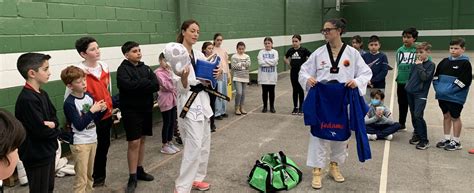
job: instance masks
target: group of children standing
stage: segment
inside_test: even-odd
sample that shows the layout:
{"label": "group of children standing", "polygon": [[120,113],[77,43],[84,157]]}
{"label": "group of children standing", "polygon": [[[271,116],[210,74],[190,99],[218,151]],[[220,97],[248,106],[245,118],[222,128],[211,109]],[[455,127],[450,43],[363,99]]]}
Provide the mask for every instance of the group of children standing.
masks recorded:
{"label": "group of children standing", "polygon": [[463,54],[465,50],[465,41],[461,38],[454,38],[449,45],[450,56],[443,59],[437,66],[430,60],[431,44],[424,42],[417,43],[418,31],[414,28],[407,28],[402,33],[403,46],[396,51],[397,73],[397,94],[399,109],[399,122],[394,122],[390,117],[390,110],[383,104],[385,84],[385,78],[390,67],[386,55],[378,51],[381,45],[378,37],[374,35],[369,38],[368,44],[369,52],[361,50],[362,41],[360,36],[354,36],[352,40],[353,46],[359,49],[365,61],[370,67],[373,73],[372,79],[369,83],[366,99],[370,107],[366,119],[368,137],[370,140],[383,139],[391,140],[394,133],[400,130],[406,130],[406,117],[409,109],[411,114],[414,131],[409,143],[415,145],[417,149],[424,150],[430,147],[426,122],[423,117],[428,98],[429,87],[433,84],[436,98],[443,115],[443,126],[444,136],[435,146],[450,151],[462,149],[460,138],[462,123],[460,117],[472,80],[472,68],[468,57]]}
{"label": "group of children standing", "polygon": [[[391,140],[395,132],[405,128],[407,110],[410,109],[414,131],[409,143],[422,150],[427,149],[430,145],[427,133],[427,127],[423,115],[430,86],[433,83],[439,105],[444,117],[443,122],[444,137],[435,146],[447,150],[461,150],[460,136],[462,125],[460,117],[472,79],[472,68],[468,58],[464,55],[465,43],[461,37],[450,41],[450,56],[444,59],[436,66],[430,59],[431,45],[426,42],[415,44],[418,34],[415,28],[408,28],[402,32],[404,45],[397,50],[397,92],[400,116],[398,122],[392,121],[390,110],[383,103],[384,99],[385,79],[389,67],[386,55],[379,51],[381,44],[379,38],[375,35],[370,37],[368,43],[369,52],[360,52],[365,62],[370,68],[373,75],[368,83],[367,101],[370,107],[365,120],[367,127],[368,138],[372,140],[381,139]],[[86,37],[78,39],[75,46],[79,54],[84,60],[80,64],[68,67],[61,72],[61,79],[67,87],[63,108],[66,118],[72,129],[73,136],[70,147],[75,160],[76,177],[73,188],[75,192],[92,192],[93,187],[105,185],[107,155],[110,144],[110,130],[112,123],[111,77],[107,64],[100,60],[99,46],[95,38]],[[126,42],[121,49],[125,58],[117,70],[117,84],[120,94],[120,104],[128,146],[127,158],[130,174],[126,192],[134,192],[138,180],[151,181],[155,178],[146,172],[143,167],[145,141],[147,136],[152,136],[152,118],[153,94],[158,92],[158,102],[163,116],[162,153],[171,154],[182,151],[171,142],[178,109],[183,109],[178,99],[187,99],[191,82],[188,72],[179,75],[182,79],[176,85],[176,78],[163,54],[159,55],[160,66],[155,72],[141,61],[141,52],[138,42]],[[58,146],[57,139],[61,132],[55,108],[48,95],[41,87],[49,81],[49,55],[37,53],[25,53],[18,58],[17,67],[26,82],[17,99],[14,116],[24,125],[27,134],[25,140],[19,149],[19,155],[25,166],[29,182],[30,192],[52,192],[54,188],[54,179],[55,153]],[[192,148],[185,150],[184,156],[194,156],[203,159],[199,163],[183,159],[182,168],[176,183],[177,191],[187,190],[191,187],[203,190],[209,189],[209,184],[202,181],[207,173],[198,167],[206,167],[209,155],[210,137],[208,132],[216,128],[211,118],[211,123],[201,122],[212,115],[207,109],[201,109],[204,113],[200,119],[184,121],[180,124],[185,128],[184,132],[185,144]],[[216,55],[223,59],[220,65],[223,74],[219,78],[218,91],[226,94],[227,84],[231,79],[237,92],[235,98],[235,115],[248,114],[244,107],[246,85],[249,81],[250,58],[245,52],[245,42],[238,42],[236,46],[237,53],[232,56],[228,67],[227,52],[220,47],[223,38],[222,34],[215,34],[214,43],[204,43],[202,50],[203,55],[190,50],[191,63],[198,58],[212,60]],[[258,81],[262,86],[263,112],[276,113],[274,104],[277,79],[278,52],[273,50],[273,39],[267,36],[264,40],[264,48],[258,54]],[[298,81],[298,74],[301,66],[311,54],[307,49],[300,46],[301,36],[295,34],[292,38],[293,46],[285,55],[285,63],[290,64],[294,107],[292,114],[302,114],[303,89]],[[225,117],[226,101],[218,102],[210,96],[200,96],[203,103],[208,103],[216,117]],[[181,43],[191,48],[194,39],[190,38],[195,32],[192,26],[198,26],[197,22],[191,23],[182,30]],[[191,138],[195,133],[185,129],[197,124],[203,127],[201,144],[196,144]],[[360,37],[354,37],[352,42],[355,47],[362,44]],[[344,181],[339,172],[335,172],[337,178]],[[209,123],[209,131],[204,131]],[[187,173],[192,170],[193,174]]]}

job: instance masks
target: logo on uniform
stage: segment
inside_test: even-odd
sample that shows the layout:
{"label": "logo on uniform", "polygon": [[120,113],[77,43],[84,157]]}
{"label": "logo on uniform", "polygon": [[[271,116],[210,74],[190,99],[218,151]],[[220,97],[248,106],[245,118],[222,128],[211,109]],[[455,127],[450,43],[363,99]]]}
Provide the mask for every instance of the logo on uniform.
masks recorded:
{"label": "logo on uniform", "polygon": [[350,61],[346,59],[346,60],[343,61],[343,65],[346,67],[350,66]]}
{"label": "logo on uniform", "polygon": [[323,66],[327,64],[326,63],[325,61],[321,61],[321,64],[319,65]]}

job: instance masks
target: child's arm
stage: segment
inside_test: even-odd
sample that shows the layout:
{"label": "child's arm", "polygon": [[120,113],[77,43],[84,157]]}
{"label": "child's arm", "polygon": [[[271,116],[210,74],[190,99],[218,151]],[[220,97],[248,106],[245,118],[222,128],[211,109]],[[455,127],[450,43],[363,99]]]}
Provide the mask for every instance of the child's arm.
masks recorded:
{"label": "child's arm", "polygon": [[278,64],[279,56],[277,51],[276,50],[272,50],[273,55],[274,53],[274,58],[272,59],[267,59],[265,60],[268,65],[271,66],[276,66]]}
{"label": "child's arm", "polygon": [[149,92],[151,92],[148,90],[152,90],[153,86],[154,86],[151,80],[146,77],[140,77],[137,79],[132,79],[131,75],[127,71],[124,66],[120,66],[117,71],[117,85],[121,91],[122,92],[126,92],[135,93],[139,92],[140,93],[144,91],[145,90]]}
{"label": "child's arm", "polygon": [[377,82],[379,82],[385,79],[387,74],[388,74],[388,61],[386,55],[384,55],[381,57],[381,61],[380,65],[382,65],[381,71],[375,74],[373,74],[373,78],[371,80],[372,83]]}
{"label": "child's arm", "polygon": [[261,50],[258,54],[257,58],[259,66],[263,67],[267,67],[269,66],[266,62],[263,57],[263,52],[265,51]]}
{"label": "child's arm", "polygon": [[457,79],[454,83],[460,87],[462,89],[467,86],[468,88],[471,84],[472,80],[472,67],[469,61],[467,61],[465,62],[463,67],[464,67],[461,71],[461,73]]}
{"label": "child's arm", "polygon": [[234,70],[241,70],[242,66],[241,63],[240,63],[238,58],[233,56],[232,58],[231,56],[231,68]]}
{"label": "child's arm", "polygon": [[432,80],[435,68],[433,67],[435,67],[433,63],[429,61],[429,65],[425,68],[423,63],[419,64],[415,64],[416,74],[417,72],[419,76],[421,81],[430,81]]}
{"label": "child's arm", "polygon": [[[161,92],[162,91],[169,92],[175,90],[175,89],[174,85],[172,81],[162,81],[165,80],[167,75],[166,75],[163,73],[157,73],[157,79],[159,83]],[[172,77],[167,77],[170,79],[172,79]]]}
{"label": "child's arm", "polygon": [[[35,100],[36,101],[25,101],[22,105],[22,109],[28,109],[23,111],[25,119],[26,117],[25,123],[26,121],[28,126],[25,126],[30,138],[35,139],[56,139],[60,132],[57,128],[58,124],[57,120],[43,120],[43,113],[40,102]],[[46,122],[52,122],[55,124],[55,128],[51,128],[44,123]]]}
{"label": "child's arm", "polygon": [[251,60],[249,56],[247,54],[247,56],[243,65],[245,68],[246,69],[248,69],[249,68],[251,64]]}
{"label": "child's arm", "polygon": [[374,108],[371,106],[370,105],[369,110],[364,119],[365,121],[365,123],[366,125],[371,124],[377,122],[378,118],[375,114],[374,112]]}
{"label": "child's arm", "polygon": [[151,93],[153,93],[159,91],[160,87],[160,85],[156,76],[153,72],[153,70],[148,66],[147,65],[148,71],[148,79],[150,80],[151,84],[149,88],[146,89]]}
{"label": "child's arm", "polygon": [[71,122],[72,125],[74,125],[74,128],[80,131],[82,131],[93,121],[95,117],[94,113],[100,111],[100,104],[96,102],[92,106],[89,111],[84,114],[80,115],[74,103],[68,102],[66,101],[64,104],[63,109],[67,120]]}
{"label": "child's arm", "polygon": [[383,124],[392,124],[396,122],[391,118],[392,113],[391,115],[391,113],[390,108],[389,110],[386,106],[384,109],[384,113],[382,114],[385,115],[381,117],[381,119],[380,123]]}

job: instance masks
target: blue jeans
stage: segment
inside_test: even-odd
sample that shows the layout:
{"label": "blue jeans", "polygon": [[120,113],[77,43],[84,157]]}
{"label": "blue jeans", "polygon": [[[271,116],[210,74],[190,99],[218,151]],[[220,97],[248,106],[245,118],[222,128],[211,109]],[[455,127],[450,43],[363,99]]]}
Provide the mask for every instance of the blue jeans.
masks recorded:
{"label": "blue jeans", "polygon": [[244,104],[245,96],[246,84],[248,84],[244,82],[240,82],[234,81],[234,86],[236,90],[235,102],[235,106],[243,106]]}
{"label": "blue jeans", "polygon": [[412,120],[412,122],[414,129],[414,135],[416,135],[423,141],[428,141],[427,132],[427,128],[426,123],[423,117],[424,115],[424,110],[426,106],[427,100],[426,95],[407,93],[407,95],[408,103]]}
{"label": "blue jeans", "polygon": [[[226,113],[226,111],[227,101],[223,99],[219,98],[217,98],[215,104],[215,117],[220,116]],[[222,80],[218,80],[217,87],[217,91],[225,95],[227,95],[227,74],[223,73],[221,79],[222,77]]]}

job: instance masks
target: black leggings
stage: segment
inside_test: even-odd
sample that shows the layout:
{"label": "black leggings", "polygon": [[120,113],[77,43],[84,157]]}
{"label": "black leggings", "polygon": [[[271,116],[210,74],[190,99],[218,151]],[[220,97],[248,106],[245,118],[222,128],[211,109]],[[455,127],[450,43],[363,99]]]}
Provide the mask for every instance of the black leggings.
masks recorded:
{"label": "black leggings", "polygon": [[262,84],[262,95],[263,107],[266,108],[267,106],[267,102],[269,96],[270,102],[270,108],[274,109],[275,92],[275,85],[266,85]]}
{"label": "black leggings", "polygon": [[[290,78],[293,90],[293,102],[294,108],[300,107],[298,108],[302,109],[302,106],[304,98],[304,93],[303,89],[299,83],[298,81],[298,77],[299,69],[294,69],[292,68],[290,72]],[[298,104],[298,100],[299,98],[299,102]],[[298,105],[299,103],[299,107]]]}
{"label": "black leggings", "polygon": [[175,126],[175,122],[177,114],[177,110],[176,106],[171,109],[167,111],[162,112],[163,123],[162,132],[162,143],[164,144],[169,142],[172,141],[173,135],[173,131]]}

